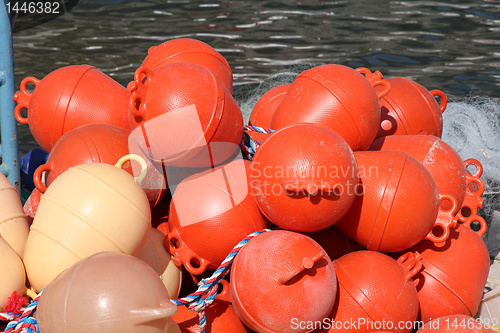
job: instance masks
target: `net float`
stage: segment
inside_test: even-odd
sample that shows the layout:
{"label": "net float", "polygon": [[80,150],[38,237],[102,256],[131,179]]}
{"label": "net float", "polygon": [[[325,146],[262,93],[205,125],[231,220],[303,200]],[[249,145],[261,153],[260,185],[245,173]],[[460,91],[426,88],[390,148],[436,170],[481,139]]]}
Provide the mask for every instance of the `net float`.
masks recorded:
{"label": "net float", "polygon": [[464,224],[452,229],[446,242],[436,244],[425,240],[407,250],[421,254],[423,268],[414,278],[417,288],[420,306],[419,318],[425,322],[435,318],[457,314],[474,316],[478,310],[489,271],[490,263],[489,254],[485,244],[479,235]]}
{"label": "net float", "polygon": [[[217,295],[212,303],[206,307],[205,311],[206,313],[206,333],[248,333],[247,329],[240,320],[232,305],[229,293],[230,286],[226,280],[221,280],[219,286],[222,286],[222,290]],[[198,312],[189,310],[186,306],[180,306],[177,313],[172,316],[172,320],[177,323],[182,333],[200,333],[198,322],[199,322]]]}
{"label": "net float", "polygon": [[491,329],[496,327],[490,323],[490,324],[483,323],[482,321],[474,318],[470,316],[461,314],[454,314],[456,315],[451,315],[433,319],[425,323],[416,333],[453,333],[457,332],[464,333],[494,333],[498,331]]}
{"label": "net float", "polygon": [[440,196],[432,176],[423,165],[403,151],[360,151],[354,153],[358,167],[361,186],[356,189],[356,197],[354,203],[347,213],[334,225],[345,234],[369,250],[385,252],[397,252],[409,248],[424,239],[429,239],[435,242],[443,242],[449,234],[449,228],[457,225],[452,213],[456,208],[456,200],[450,196]]}
{"label": "net float", "polygon": [[151,227],[146,243],[136,257],[144,261],[156,271],[160,277],[168,292],[170,298],[178,298],[181,289],[182,275],[182,270],[173,263],[173,256],[168,252],[164,246],[164,242],[166,235],[159,230]]}
{"label": "net float", "polygon": [[3,308],[7,305],[9,298],[15,290],[22,295],[26,291],[25,282],[25,269],[22,260],[12,247],[7,242],[4,238],[0,236],[0,267],[3,267],[0,271],[0,311],[3,312]]}
{"label": "net float", "polygon": [[128,85],[131,93],[129,118],[132,131],[131,137],[148,158],[154,162],[169,166],[188,167],[208,167],[218,165],[229,159],[239,148],[243,130],[243,116],[237,103],[218,77],[211,71],[199,65],[187,63],[173,63],[162,66],[153,72],[140,66],[135,73],[134,82]]}
{"label": "net float", "polygon": [[177,38],[165,42],[159,45],[149,48],[148,53],[140,67],[146,68],[152,71],[164,65],[177,62],[184,62],[191,63],[203,66],[212,71],[218,76],[231,95],[233,88],[233,76],[232,71],[226,59],[217,51],[211,46],[199,40],[188,38]]}
{"label": "net float", "polygon": [[127,161],[134,160],[140,163],[143,171],[147,168],[145,161],[135,156],[127,155],[114,165],[102,163],[85,164],[72,167],[57,177],[42,196],[26,242],[23,258],[29,282],[35,292],[39,292],[44,288],[60,273],[81,259],[98,252],[108,251],[137,255],[146,242],[151,226],[151,212],[147,197],[131,175],[120,167]]}
{"label": "net float", "polygon": [[[129,140],[130,130],[107,124],[87,124],[71,130],[64,134],[53,147],[45,163],[41,165],[35,170],[33,180],[37,189],[41,192],[44,193],[50,185],[59,175],[73,166],[92,163],[99,163],[114,164],[123,156],[131,152],[138,154],[142,152],[138,149],[134,149],[130,147]],[[143,157],[148,164],[148,170],[141,184],[144,189],[153,208],[162,198],[166,191],[166,182],[164,178],[148,160]],[[124,169],[132,175],[134,175],[134,167],[128,162],[124,165]],[[45,173],[45,182],[42,181],[42,174]]]}
{"label": "net float", "polygon": [[346,66],[334,64],[316,66],[299,74],[295,79],[276,110],[271,123],[271,128],[276,130],[287,125],[298,123],[312,123],[324,125],[336,131],[354,151],[368,149],[377,134],[381,115],[379,99],[386,95],[390,91],[390,86],[379,71],[372,72],[366,68],[353,69]]}
{"label": "net float", "polygon": [[[174,261],[178,266],[183,265],[191,274],[198,275],[202,273],[207,269],[216,269],[239,241],[252,232],[268,227],[268,223],[260,213],[250,188],[248,179],[250,170],[250,162],[239,158],[219,167],[195,174],[180,182],[174,192],[170,205],[168,221],[169,229],[165,245],[174,256]],[[193,202],[199,203],[193,206]]]}
{"label": "net float", "polygon": [[232,265],[230,279],[230,294],[234,308],[243,323],[252,330],[259,332],[278,332],[282,333],[301,332],[309,332],[313,330],[302,327],[299,323],[307,321],[321,321],[328,317],[334,305],[337,292],[337,280],[331,260],[321,246],[309,237],[300,233],[284,230],[277,230],[263,233],[250,240],[237,254]]}
{"label": "net float", "polygon": [[392,151],[397,150],[403,151],[408,154],[422,164],[430,173],[435,182],[440,195],[450,195],[456,199],[457,205],[455,213],[462,207],[466,191],[466,169],[461,158],[454,149],[438,137],[433,135],[390,135],[375,140],[371,145],[370,150]]}
{"label": "net float", "polygon": [[[20,91],[14,95],[14,99],[17,103],[14,113],[18,122],[29,125],[30,130],[34,138],[44,151],[49,152],[64,133],[85,124],[94,123],[104,123],[128,129],[128,106],[130,94],[124,87],[105,74],[94,67],[88,65],[65,66],[52,72],[41,80],[29,76],[21,82]],[[32,93],[28,91],[28,84],[33,84],[35,87]],[[27,117],[21,116],[21,110],[27,108]]]}
{"label": "net float", "polygon": [[[390,92],[380,99],[381,113],[381,120],[377,135],[379,137],[390,135],[411,135],[426,134],[441,137],[443,128],[443,123],[442,114],[445,110],[447,106],[447,97],[441,90],[428,90],[424,87],[416,82],[407,78],[399,77],[386,79],[391,87]],[[438,104],[436,97],[440,98],[440,103]]]}
{"label": "net float", "polygon": [[[410,333],[413,327],[399,327],[398,323],[414,322],[418,314],[418,300],[417,291],[411,278],[421,269],[420,259],[418,255],[411,253],[400,257],[397,261],[386,255],[379,252],[365,250],[348,253],[333,262],[338,281],[338,290],[336,302],[330,316],[331,327],[327,327],[317,330],[318,333],[349,332],[366,332],[388,328],[393,329],[397,333]],[[381,326],[385,323],[385,327]]]}
{"label": "net float", "polygon": [[0,172],[0,235],[13,249],[19,256],[23,256],[24,249],[29,233],[29,226],[27,217],[24,213],[23,209],[23,205],[21,201],[17,190],[6,177]]}
{"label": "net float", "polygon": [[357,166],[352,150],[338,134],[325,126],[314,124],[294,124],[282,128],[269,136],[266,141],[262,143],[255,154],[251,163],[251,186],[259,207],[265,216],[272,222],[285,229],[304,232],[310,232],[323,229],[335,223],[347,212],[355,199],[354,190],[358,182]]}
{"label": "net float", "polygon": [[289,88],[290,88],[291,84],[283,84],[272,88],[269,90],[260,97],[255,104],[251,112],[249,117],[248,124],[252,126],[257,126],[270,129],[273,116],[279,104],[280,104]]}
{"label": "net float", "polygon": [[111,333],[126,332],[149,333],[162,333],[171,332],[170,327],[175,326],[170,317],[177,312],[177,308],[170,300],[168,293],[158,275],[151,267],[141,260],[130,255],[110,252],[100,252],[82,259],[57,276],[44,290],[40,297],[35,317],[37,321],[40,333],[61,333],[70,332],[74,333],[101,332]]}
{"label": "net float", "polygon": [[28,223],[30,227],[34,219],[42,194],[36,187],[31,193],[30,195],[26,201],[23,207],[23,211],[26,216]]}

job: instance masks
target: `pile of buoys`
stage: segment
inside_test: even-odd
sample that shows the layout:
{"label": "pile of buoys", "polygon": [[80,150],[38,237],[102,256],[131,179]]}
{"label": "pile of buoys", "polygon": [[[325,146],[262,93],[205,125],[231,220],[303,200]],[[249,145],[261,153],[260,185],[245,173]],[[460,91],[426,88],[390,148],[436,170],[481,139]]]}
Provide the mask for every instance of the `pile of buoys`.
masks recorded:
{"label": "pile of buoys", "polygon": [[[194,39],[180,38],[152,47],[126,88],[92,66],[84,65],[63,67],[41,79],[26,77],[15,96],[17,120],[29,126],[34,138],[49,155],[33,173],[34,189],[24,206],[11,185],[2,185],[0,208],[0,311],[8,333],[30,328],[42,333],[67,332],[199,332],[228,333],[253,331],[268,333],[313,332],[492,332],[500,313],[484,315],[483,291],[489,271],[489,256],[482,238],[487,224],[477,213],[482,204],[481,163],[471,159],[463,161],[450,146],[440,139],[447,99],[443,91],[429,90],[407,78],[384,79],[381,72],[330,63],[302,71],[291,84],[278,86],[265,93],[253,108],[247,127],[233,93],[232,71],[226,59],[212,47]],[[32,302],[19,301],[19,294],[31,296]],[[26,86],[31,83],[36,86],[31,93]],[[481,317],[473,318],[481,307]],[[27,117],[20,114],[27,107]]]}

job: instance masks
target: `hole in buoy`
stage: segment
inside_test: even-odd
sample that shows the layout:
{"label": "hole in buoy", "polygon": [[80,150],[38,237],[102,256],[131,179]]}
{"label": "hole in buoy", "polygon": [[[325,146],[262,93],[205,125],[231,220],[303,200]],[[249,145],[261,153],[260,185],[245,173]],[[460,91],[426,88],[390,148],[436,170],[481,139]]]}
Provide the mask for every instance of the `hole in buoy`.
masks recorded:
{"label": "hole in buoy", "polygon": [[139,110],[141,103],[141,102],[140,98],[136,98],[134,101],[134,108],[137,110]]}
{"label": "hole in buoy", "polygon": [[440,209],[445,212],[449,212],[453,207],[451,200],[444,198],[446,199],[442,199],[440,203]]}
{"label": "hole in buoy", "polygon": [[440,226],[434,226],[432,230],[432,234],[437,238],[439,238],[443,236],[444,235],[444,231],[442,227]]}
{"label": "hole in buoy", "polygon": [[469,164],[466,168],[472,175],[475,175],[477,173],[478,169],[478,167],[474,164],[473,163]]}
{"label": "hole in buoy", "polygon": [[470,223],[470,229],[474,231],[474,232],[478,232],[481,228],[481,224],[480,222],[475,220]]}
{"label": "hole in buoy", "polygon": [[461,215],[466,218],[470,216],[471,216],[472,212],[470,208],[467,206],[465,206],[461,208]]}
{"label": "hole in buoy", "polygon": [[28,119],[28,108],[24,107],[26,108],[21,108],[20,113],[21,117],[26,119],[27,117]]}
{"label": "hole in buoy", "polygon": [[475,182],[472,182],[468,184],[468,188],[471,193],[477,193],[475,192],[479,191],[479,184]]}
{"label": "hole in buoy", "polygon": [[171,238],[170,241],[171,246],[176,249],[180,248],[181,244],[180,240],[176,238]]}
{"label": "hole in buoy", "polygon": [[199,259],[198,258],[192,257],[190,260],[190,265],[194,268],[196,269],[201,267],[201,263]]}
{"label": "hole in buoy", "polygon": [[26,91],[30,93],[33,93],[34,89],[35,91],[36,85],[32,82],[28,82],[26,85]]}

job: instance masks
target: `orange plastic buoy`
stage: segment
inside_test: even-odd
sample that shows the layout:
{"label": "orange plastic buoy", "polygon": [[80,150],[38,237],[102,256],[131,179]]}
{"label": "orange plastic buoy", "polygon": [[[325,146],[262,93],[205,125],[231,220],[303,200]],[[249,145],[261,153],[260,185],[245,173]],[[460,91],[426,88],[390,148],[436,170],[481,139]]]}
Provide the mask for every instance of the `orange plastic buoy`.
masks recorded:
{"label": "orange plastic buoy", "polygon": [[165,42],[159,45],[149,48],[148,53],[141,66],[152,71],[164,65],[177,62],[184,62],[191,63],[203,66],[214,72],[220,79],[230,93],[232,93],[233,87],[233,80],[232,71],[226,59],[217,51],[209,45],[199,40],[188,38],[177,38]]}
{"label": "orange plastic buoy", "polygon": [[136,141],[137,145],[151,160],[168,166],[191,167],[210,167],[228,160],[239,148],[243,130],[243,116],[237,103],[218,77],[210,70],[202,66],[188,63],[172,63],[161,67],[154,71],[141,67],[135,72],[135,80],[128,86],[131,92],[129,121],[133,130],[131,139]]}
{"label": "orange plastic buoy", "polygon": [[[388,94],[380,99],[381,113],[381,121],[376,138],[391,135],[411,135],[426,134],[441,137],[443,128],[443,123],[442,114],[445,110],[447,105],[447,97],[441,90],[433,90],[429,91],[424,87],[408,78],[398,77],[387,79],[390,84],[391,88]],[[435,97],[439,97],[440,103],[436,101]]]}
{"label": "orange plastic buoy", "polygon": [[[225,280],[221,280],[220,284],[223,288],[217,295],[212,303],[206,307],[205,311],[206,313],[206,333],[247,333],[247,329],[240,320],[231,302],[229,288],[230,290],[229,283]],[[199,333],[199,319],[198,312],[189,310],[186,306],[180,306],[177,313],[172,318],[178,325],[182,333]]]}
{"label": "orange plastic buoy", "polygon": [[445,243],[434,244],[426,239],[408,250],[409,251],[421,253],[423,269],[414,277],[417,287],[420,306],[420,319],[426,322],[434,318],[455,314],[460,314],[472,316],[476,314],[483,295],[484,286],[488,276],[490,264],[489,254],[485,244],[479,235],[466,226],[461,225],[453,229]]}
{"label": "orange plastic buoy", "polygon": [[[15,110],[15,117],[21,124],[28,124],[34,138],[45,152],[49,152],[63,134],[82,125],[92,123],[103,123],[117,126],[123,128],[128,128],[128,114],[129,92],[121,85],[94,67],[87,65],[61,67],[46,76],[42,81],[32,77],[27,77],[21,82],[20,91],[14,95],[14,99],[17,103]],[[33,83],[36,87],[31,94],[27,89],[28,83]],[[21,111],[25,108],[29,109],[27,118],[21,117]]]}
{"label": "orange plastic buoy", "polygon": [[305,71],[297,76],[275,112],[270,127],[275,130],[290,124],[299,123],[314,123],[324,125],[336,131],[348,144],[354,150],[367,150],[374,139],[380,124],[380,108],[379,99],[386,95],[390,89],[388,82],[382,78],[382,74],[378,71],[371,73],[367,68],[359,68],[355,70],[349,67],[335,64],[329,64],[315,67]]}
{"label": "orange plastic buoy", "polygon": [[[87,124],[71,130],[61,136],[49,154],[46,163],[41,165],[35,170],[34,177],[34,182],[36,187],[40,192],[44,193],[48,187],[58,176],[71,167],[82,164],[99,163],[115,164],[121,157],[129,153],[128,146],[128,138],[130,131],[126,129],[106,124]],[[42,181],[42,173],[45,173],[45,185]]]}
{"label": "orange plastic buoy", "polygon": [[170,332],[171,321],[170,317],[177,312],[177,307],[171,303],[168,293],[156,272],[144,262],[130,255],[108,252],[100,252],[82,259],[63,272],[47,286],[40,297],[35,317],[41,333],[61,333],[65,332],[80,333],[119,333],[126,332],[149,333],[163,333]]}
{"label": "orange plastic buoy", "polygon": [[[479,320],[467,315],[456,314],[454,315],[445,316],[431,320],[425,323],[416,333],[454,333],[458,332],[463,333],[493,333],[498,332],[491,328],[498,328],[491,324],[487,324]],[[497,321],[498,324],[498,318]]]}
{"label": "orange plastic buoy", "polygon": [[358,181],[357,167],[352,151],[342,138],[335,132],[324,126],[313,124],[293,124],[285,127],[273,133],[258,149],[252,160],[251,186],[260,209],[265,214],[267,218],[280,227],[291,230],[306,232],[316,231],[332,225],[344,215],[355,200],[355,188]]}
{"label": "orange plastic buoy", "polygon": [[[115,164],[121,157],[130,153],[142,153],[139,149],[133,149],[129,144],[129,140],[130,130],[121,128],[107,124],[87,124],[71,130],[64,134],[54,146],[49,155],[46,163],[39,166],[34,173],[34,183],[37,189],[41,192],[45,192],[48,186],[62,173],[71,167],[82,164],[97,163]],[[144,179],[140,184],[147,194],[152,208],[162,199],[166,191],[166,182],[162,174],[158,172],[152,164],[148,162],[148,170]],[[132,175],[134,175],[135,168],[128,162],[124,165],[124,169]],[[42,180],[42,175],[45,171],[45,184]]]}
{"label": "orange plastic buoy", "polygon": [[455,213],[462,207],[466,191],[466,171],[463,161],[456,151],[446,143],[434,135],[390,135],[375,140],[371,145],[370,150],[379,150],[388,151],[399,150],[407,153],[425,166],[435,181],[438,191],[440,195],[450,195],[456,199],[457,205]]}
{"label": "orange plastic buoy", "polygon": [[[35,291],[39,292],[44,288],[60,273],[81,259],[98,252],[107,251],[130,254],[138,254],[146,242],[150,228],[151,216],[148,200],[144,192],[130,174],[118,167],[102,163],[92,163],[69,168],[56,179],[42,196],[25,246],[23,258],[29,282]],[[136,157],[127,156],[116,163],[120,167],[127,159]],[[142,160],[141,167],[146,171],[146,163]]]}
{"label": "orange plastic buoy", "polygon": [[217,168],[193,175],[182,181],[176,188],[171,201],[168,220],[169,227],[168,236],[165,245],[174,256],[174,263],[184,266],[190,273],[197,275],[202,273],[207,269],[216,269],[239,241],[252,232],[268,227],[268,223],[261,215],[249,186],[248,179],[250,166],[250,162],[242,159],[236,159]]}
{"label": "orange plastic buoy", "polygon": [[[333,262],[338,281],[338,291],[336,303],[330,316],[331,320],[327,322],[331,327],[324,326],[316,332],[369,332],[375,330],[393,330],[397,333],[409,333],[413,328],[413,324],[418,314],[418,298],[416,289],[411,278],[417,273],[421,266],[418,256],[411,254],[402,257],[397,261],[386,255],[375,251],[358,251],[347,254]],[[400,326],[400,322],[405,324]]]}
{"label": "orange plastic buoy", "polygon": [[281,102],[284,96],[292,84],[284,84],[275,87],[269,90],[261,96],[255,104],[251,112],[248,123],[249,125],[261,127],[271,129],[271,125],[272,119],[276,110],[278,106]]}
{"label": "orange plastic buoy", "polygon": [[38,207],[42,194],[39,190],[35,188],[33,190],[23,206],[23,211],[26,216],[28,221],[28,225],[31,226],[38,208]]}
{"label": "orange plastic buoy", "polygon": [[0,172],[0,235],[14,250],[19,256],[23,256],[24,249],[29,233],[29,226],[27,218],[23,210],[23,206],[17,190],[5,176]]}
{"label": "orange plastic buoy", "polygon": [[456,207],[455,199],[450,196],[444,196],[440,198],[434,181],[426,168],[412,157],[401,151],[365,151],[354,153],[358,167],[361,186],[357,188],[356,199],[350,210],[334,225],[357,242],[370,250],[385,252],[398,252],[413,246],[425,238],[430,239],[435,242],[441,242],[445,240],[449,233],[448,229],[456,224],[451,213]]}
{"label": "orange plastic buoy", "polygon": [[230,278],[231,284],[231,297],[235,310],[244,324],[254,331],[272,333],[309,332],[313,330],[304,326],[303,323],[309,321],[321,321],[327,317],[333,308],[337,291],[337,281],[332,263],[325,251],[312,239],[302,234],[284,230],[278,230],[261,234],[250,240],[240,251],[236,256],[232,265]]}

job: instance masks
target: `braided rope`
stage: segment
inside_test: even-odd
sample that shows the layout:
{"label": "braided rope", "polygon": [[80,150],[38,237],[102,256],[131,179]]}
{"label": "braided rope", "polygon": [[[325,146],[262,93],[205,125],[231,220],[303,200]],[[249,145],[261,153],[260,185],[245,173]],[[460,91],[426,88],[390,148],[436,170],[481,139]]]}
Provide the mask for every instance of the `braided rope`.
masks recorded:
{"label": "braided rope", "polygon": [[38,333],[39,331],[38,326],[36,320],[32,316],[36,310],[37,304],[38,306],[39,299],[42,294],[43,289],[23,311],[21,315],[13,315],[13,317],[7,325],[4,333]]}
{"label": "braided rope", "polygon": [[[252,161],[254,155],[259,147],[261,143],[256,141],[257,140],[252,140],[249,134],[243,131],[242,143],[241,141],[240,147],[245,159]],[[244,131],[257,132],[259,133],[270,134],[274,132],[274,130],[256,126],[246,125],[248,126],[244,126]]]}
{"label": "braided rope", "polygon": [[261,133],[270,134],[274,132],[274,130],[266,128],[255,126],[248,125],[244,127],[244,130],[256,132]]}
{"label": "braided rope", "polygon": [[[205,308],[213,302],[217,294],[217,285],[229,271],[236,255],[251,239],[265,232],[272,231],[269,229],[265,229],[251,233],[247,236],[236,245],[231,251],[212,275],[212,276],[199,282],[200,286],[194,293],[178,299],[172,299],[171,301],[178,306],[186,305],[189,310],[198,311],[199,319],[199,330],[201,333],[205,333],[206,325],[206,321]],[[206,298],[202,298],[206,294]]]}

